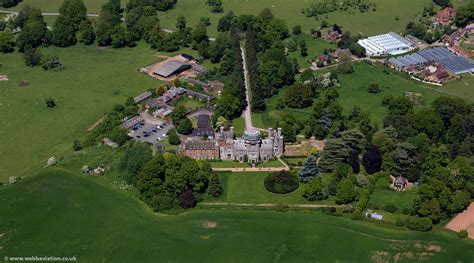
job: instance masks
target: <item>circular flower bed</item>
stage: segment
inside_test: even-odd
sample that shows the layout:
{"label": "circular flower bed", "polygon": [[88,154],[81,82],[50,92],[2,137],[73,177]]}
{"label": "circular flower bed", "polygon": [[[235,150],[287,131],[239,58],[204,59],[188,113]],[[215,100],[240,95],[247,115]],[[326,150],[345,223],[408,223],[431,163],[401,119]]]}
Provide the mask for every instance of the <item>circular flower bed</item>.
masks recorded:
{"label": "circular flower bed", "polygon": [[282,172],[277,172],[269,174],[264,180],[264,185],[266,189],[267,190],[273,193],[280,194],[284,194],[292,192],[296,190],[299,186],[299,182],[297,178],[290,173],[285,171],[280,171]]}

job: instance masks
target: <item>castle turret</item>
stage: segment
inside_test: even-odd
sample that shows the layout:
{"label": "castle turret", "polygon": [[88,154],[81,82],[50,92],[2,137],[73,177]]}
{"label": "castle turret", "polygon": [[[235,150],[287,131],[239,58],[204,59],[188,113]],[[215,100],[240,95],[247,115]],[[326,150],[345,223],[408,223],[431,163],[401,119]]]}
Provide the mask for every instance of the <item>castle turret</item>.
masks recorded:
{"label": "castle turret", "polygon": [[234,128],[232,125],[230,128],[230,138],[233,139],[234,139]]}
{"label": "castle turret", "polygon": [[268,128],[268,137],[269,139],[273,138],[273,129],[272,128]]}

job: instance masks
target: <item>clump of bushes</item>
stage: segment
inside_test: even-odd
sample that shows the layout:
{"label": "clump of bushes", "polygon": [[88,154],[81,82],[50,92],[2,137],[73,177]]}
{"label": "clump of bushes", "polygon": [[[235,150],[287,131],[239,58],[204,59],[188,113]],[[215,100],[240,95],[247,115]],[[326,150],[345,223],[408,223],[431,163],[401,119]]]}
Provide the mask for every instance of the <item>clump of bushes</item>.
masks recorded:
{"label": "clump of bushes", "polygon": [[47,71],[47,70],[51,69],[55,71],[59,71],[65,68],[57,56],[53,56],[48,58],[42,63],[42,68]]}
{"label": "clump of bushes", "polygon": [[301,26],[297,25],[292,28],[292,33],[295,35],[300,35],[302,32]]}
{"label": "clump of bushes", "polygon": [[83,149],[82,143],[78,140],[74,140],[73,145],[73,150],[75,151],[79,151]]}
{"label": "clump of bushes", "polygon": [[277,172],[269,174],[265,179],[264,182],[265,189],[273,193],[280,194],[284,194],[289,193],[294,191],[299,187],[299,183],[297,178],[289,172],[285,171],[280,171],[282,172]]}
{"label": "clump of bushes", "polygon": [[56,105],[56,103],[54,99],[50,97],[46,99],[45,98],[45,103],[48,108],[54,108]]}
{"label": "clump of bushes", "polygon": [[19,83],[19,87],[25,87],[30,85],[30,82],[25,80],[21,80]]}
{"label": "clump of bushes", "polygon": [[468,232],[467,231],[463,229],[464,230],[460,230],[458,233],[458,237],[461,238],[466,238],[468,236]]}
{"label": "clump of bushes", "polygon": [[397,211],[398,209],[395,205],[391,203],[388,203],[384,205],[384,210],[388,212],[393,213]]}
{"label": "clump of bushes", "polygon": [[373,83],[371,84],[369,84],[368,88],[368,92],[371,93],[380,93],[381,91],[380,86],[379,88],[379,84]]}
{"label": "clump of bushes", "polygon": [[42,57],[42,55],[40,51],[38,49],[34,48],[28,48],[30,49],[26,49],[23,56],[24,56],[25,65],[32,67],[34,67],[40,65]]}
{"label": "clump of bushes", "polygon": [[406,223],[406,225],[409,229],[413,230],[426,232],[432,229],[432,221],[430,218],[426,217],[420,217],[413,216],[409,217]]}

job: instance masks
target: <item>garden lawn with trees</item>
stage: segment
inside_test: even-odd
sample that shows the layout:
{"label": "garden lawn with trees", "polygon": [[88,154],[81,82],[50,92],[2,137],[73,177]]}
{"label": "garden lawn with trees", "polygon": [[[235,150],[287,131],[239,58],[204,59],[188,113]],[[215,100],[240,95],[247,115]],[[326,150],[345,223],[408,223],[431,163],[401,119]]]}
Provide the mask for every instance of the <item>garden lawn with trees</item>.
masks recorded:
{"label": "garden lawn with trees", "polygon": [[[219,202],[238,203],[261,204],[306,204],[310,203],[303,197],[304,185],[300,185],[295,191],[287,194],[274,194],[265,189],[264,180],[271,173],[265,172],[236,172],[232,173],[228,172],[219,173],[224,190],[223,194],[220,198],[213,200],[214,199],[206,200],[206,202]],[[317,203],[324,204],[334,204],[333,199],[329,199]]]}
{"label": "garden lawn with trees", "polygon": [[[164,216],[154,213],[126,191],[114,189],[96,183],[97,177],[86,178],[63,170],[49,169],[36,176],[30,177],[14,185],[0,189],[0,202],[6,207],[0,219],[2,249],[0,255],[27,255],[32,254],[73,255],[80,261],[137,261],[148,262],[155,258],[177,261],[209,261],[209,253],[217,261],[238,258],[244,261],[280,260],[285,261],[306,261],[321,257],[330,261],[370,261],[383,255],[384,260],[397,258],[401,255],[406,255],[405,261],[417,261],[428,258],[430,262],[469,261],[474,257],[472,241],[459,239],[455,234],[438,231],[423,233],[380,227],[357,221],[324,215],[319,212],[290,212],[219,210],[195,210],[185,214]],[[184,251],[179,245],[188,242],[194,244]]]}
{"label": "garden lawn with trees", "polygon": [[[350,113],[354,106],[358,106],[363,111],[370,112],[371,120],[379,125],[382,125],[382,120],[387,111],[382,105],[382,100],[385,95],[399,96],[404,95],[406,91],[423,93],[424,105],[428,105],[435,99],[440,96],[454,96],[463,98],[467,100],[474,101],[473,91],[469,88],[473,78],[465,75],[463,80],[449,83],[442,87],[433,86],[416,81],[402,74],[376,64],[369,64],[361,62],[357,62],[353,64],[354,72],[350,74],[338,74],[338,80],[341,86],[338,90],[340,95],[339,100],[345,114]],[[291,114],[295,119],[303,121],[309,118],[313,110],[312,106],[304,108],[282,108],[278,106],[288,90],[288,86],[280,90],[278,94],[267,100],[267,110],[261,113],[254,113],[252,118],[261,120],[261,125],[254,123],[259,128],[271,127],[286,114]],[[372,83],[378,83],[381,90],[381,92],[375,94],[367,92],[368,86]],[[332,72],[332,69],[317,71],[316,75],[326,72]]]}
{"label": "garden lawn with trees", "polygon": [[368,206],[370,208],[378,210],[386,210],[386,205],[394,205],[397,209],[395,212],[402,214],[403,212],[407,213],[407,212],[411,211],[416,194],[416,188],[411,189],[400,192],[390,188],[391,180],[389,177],[384,177],[379,179],[371,196]]}

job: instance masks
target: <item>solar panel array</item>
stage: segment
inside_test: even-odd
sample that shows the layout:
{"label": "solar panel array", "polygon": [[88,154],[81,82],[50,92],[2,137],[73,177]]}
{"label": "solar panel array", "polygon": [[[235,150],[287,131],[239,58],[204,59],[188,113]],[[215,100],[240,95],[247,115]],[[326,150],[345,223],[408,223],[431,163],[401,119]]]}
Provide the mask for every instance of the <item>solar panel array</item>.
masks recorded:
{"label": "solar panel array", "polygon": [[447,69],[457,74],[467,73],[470,72],[474,72],[474,62],[467,58],[462,56],[458,56],[445,48],[438,47],[435,48],[419,51],[413,54],[396,58],[392,58],[388,60],[391,64],[397,67],[406,67],[424,63],[429,62],[435,62],[442,65]]}

